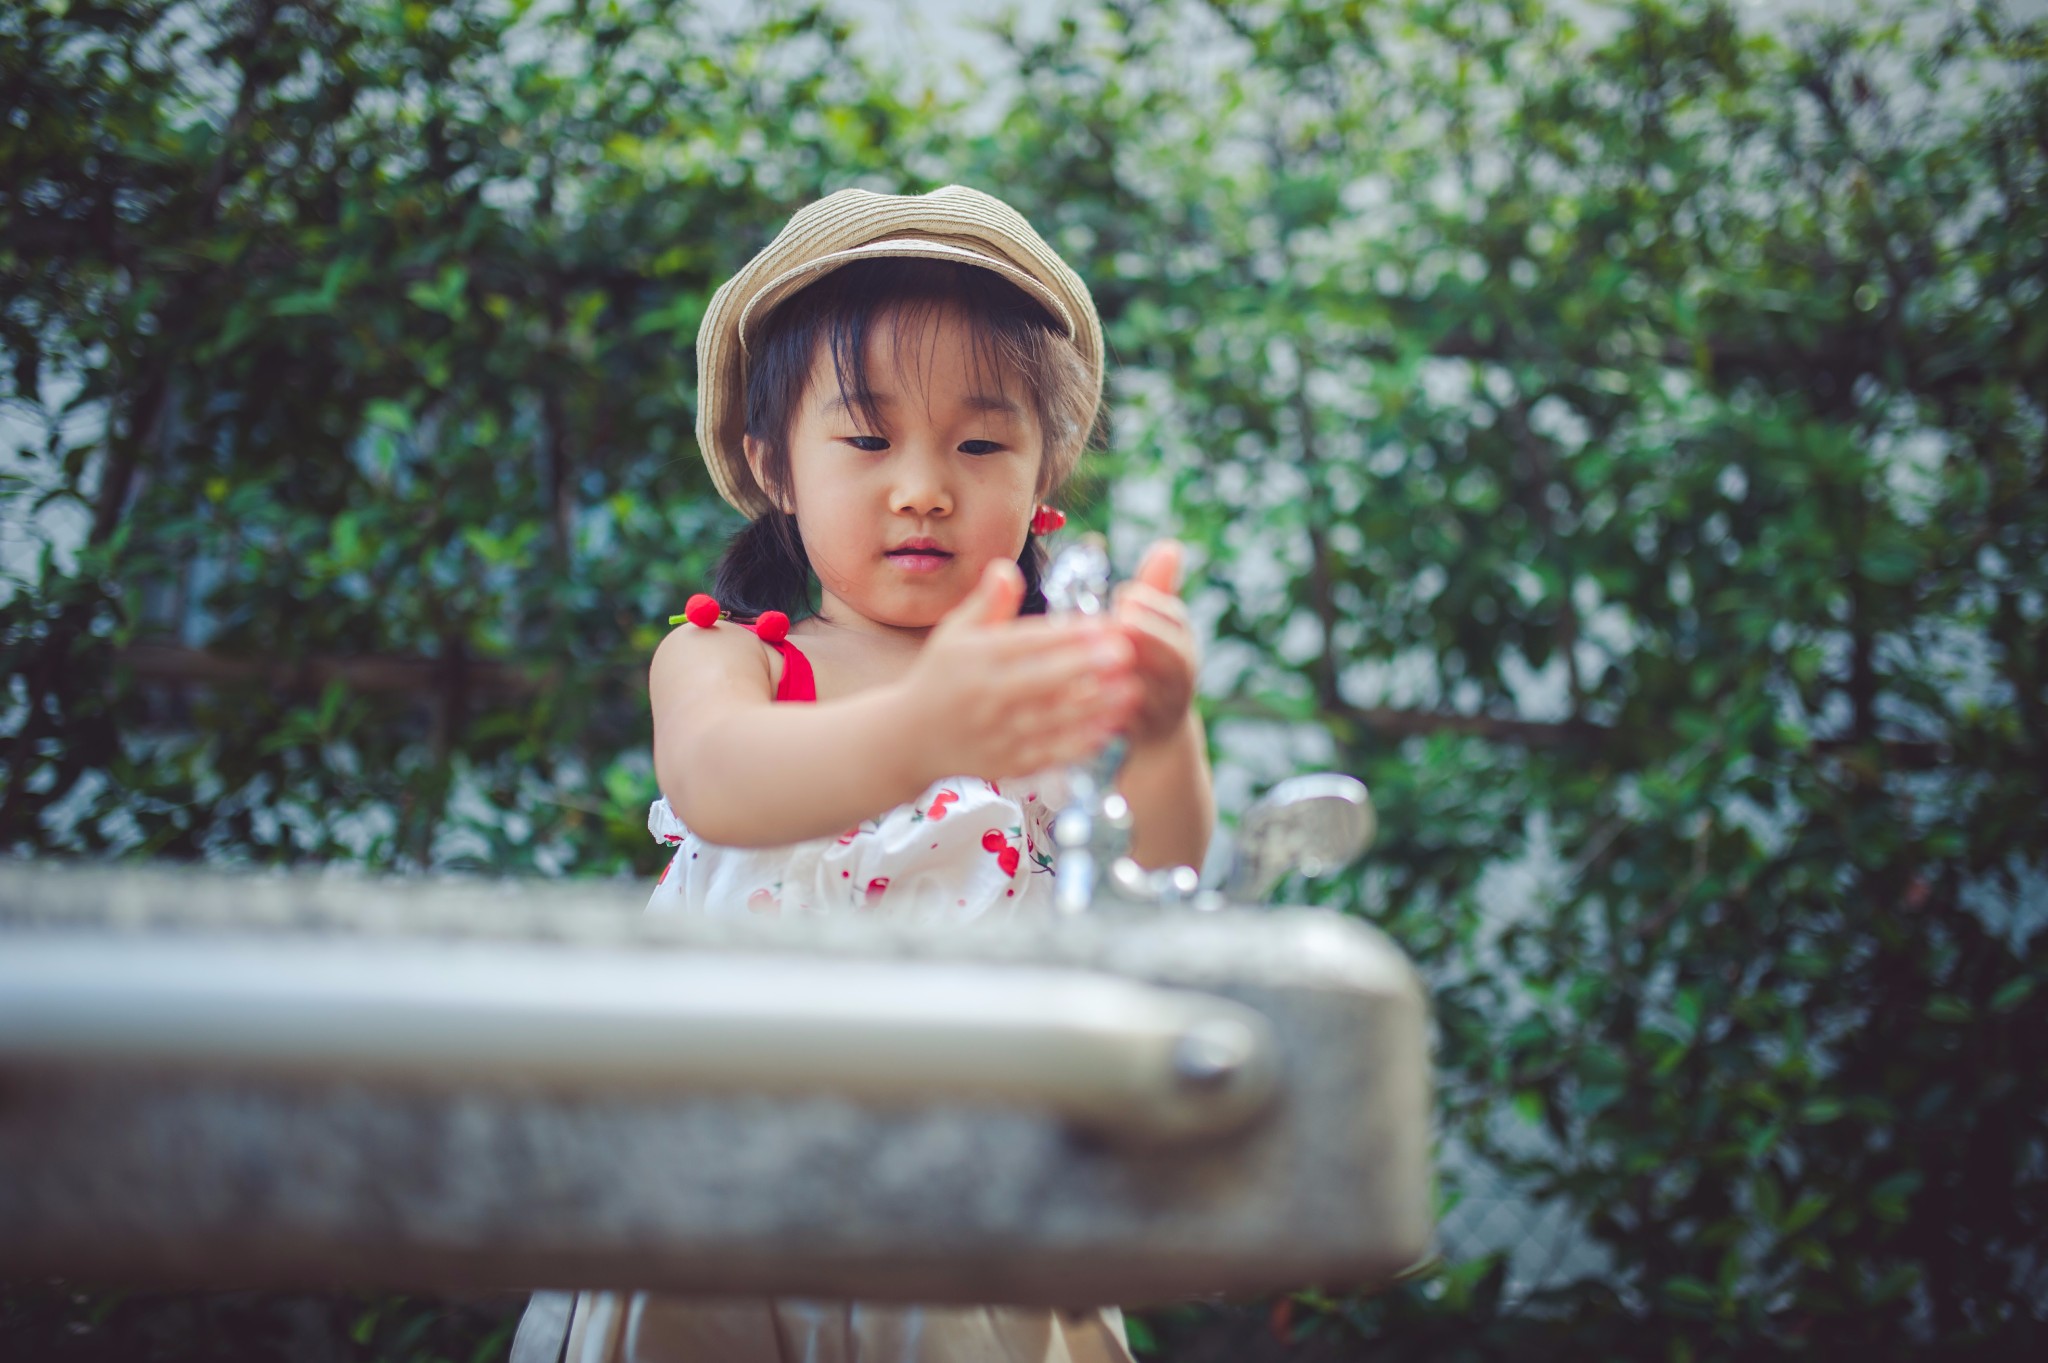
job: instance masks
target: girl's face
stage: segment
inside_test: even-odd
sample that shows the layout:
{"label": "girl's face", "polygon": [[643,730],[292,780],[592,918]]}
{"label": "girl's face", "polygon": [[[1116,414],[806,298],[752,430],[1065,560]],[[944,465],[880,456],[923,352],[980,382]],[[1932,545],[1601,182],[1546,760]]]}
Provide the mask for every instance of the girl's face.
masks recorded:
{"label": "girl's face", "polygon": [[789,486],[798,528],[823,592],[823,614],[828,620],[919,632],[930,628],[975,586],[988,562],[1020,555],[1040,488],[1044,436],[1022,382],[977,363],[973,332],[956,309],[942,308],[906,328],[886,316],[870,329],[865,359],[872,423],[853,393],[842,394],[830,354],[822,345],[789,434]]}

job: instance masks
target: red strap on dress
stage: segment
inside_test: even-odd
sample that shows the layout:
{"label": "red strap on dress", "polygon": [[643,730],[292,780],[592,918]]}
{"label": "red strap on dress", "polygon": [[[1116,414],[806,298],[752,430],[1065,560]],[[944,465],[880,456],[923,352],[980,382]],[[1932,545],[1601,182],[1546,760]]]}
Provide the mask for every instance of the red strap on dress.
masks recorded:
{"label": "red strap on dress", "polygon": [[781,640],[762,640],[780,653],[784,661],[784,667],[773,699],[777,702],[815,702],[817,698],[813,670],[806,656],[792,643],[785,638]]}

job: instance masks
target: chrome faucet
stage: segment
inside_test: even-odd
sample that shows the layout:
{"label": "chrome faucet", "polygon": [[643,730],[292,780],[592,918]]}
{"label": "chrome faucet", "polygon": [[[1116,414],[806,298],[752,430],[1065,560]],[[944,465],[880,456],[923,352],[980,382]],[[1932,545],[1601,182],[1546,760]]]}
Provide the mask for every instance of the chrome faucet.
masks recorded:
{"label": "chrome faucet", "polygon": [[1294,870],[1313,880],[1339,870],[1370,847],[1377,833],[1377,815],[1364,784],[1345,774],[1317,773],[1289,778],[1276,784],[1247,810],[1235,834],[1233,862],[1218,891],[1220,898],[1245,904],[1263,901],[1285,875]]}
{"label": "chrome faucet", "polygon": [[[1113,784],[1126,754],[1126,743],[1118,737],[1091,762],[1075,764],[1067,769],[1068,801],[1055,818],[1055,901],[1062,914],[1079,914],[1093,907],[1101,890],[1129,905],[1210,909],[1261,902],[1287,873],[1297,870],[1312,880],[1335,872],[1368,849],[1377,831],[1376,815],[1365,785],[1349,776],[1325,772],[1282,780],[1252,805],[1242,819],[1234,841],[1234,859],[1219,888],[1203,889],[1196,869],[1185,865],[1148,871],[1127,855],[1130,809]],[[1089,533],[1058,553],[1045,575],[1043,589],[1051,614],[1100,615],[1109,609],[1111,566],[1103,537]]]}
{"label": "chrome faucet", "polygon": [[[1104,864],[1116,865],[1128,844],[1129,806],[1115,788],[1115,778],[1127,752],[1127,742],[1119,735],[1090,762],[1072,764],[1066,771],[1067,801],[1054,821],[1055,863],[1055,903],[1062,914],[1084,913],[1094,902]],[[1105,540],[1091,532],[1060,551],[1046,572],[1042,587],[1050,614],[1092,616],[1107,614],[1111,601],[1111,567]]]}

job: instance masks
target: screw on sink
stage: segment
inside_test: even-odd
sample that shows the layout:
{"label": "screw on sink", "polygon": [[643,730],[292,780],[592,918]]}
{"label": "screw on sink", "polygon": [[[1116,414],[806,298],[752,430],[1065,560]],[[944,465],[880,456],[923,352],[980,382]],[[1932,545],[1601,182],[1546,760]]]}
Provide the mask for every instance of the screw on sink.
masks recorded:
{"label": "screw on sink", "polygon": [[1194,1024],[1179,1037],[1174,1046],[1172,1060],[1176,1076],[1186,1088],[1213,1089],[1223,1086],[1250,1060],[1256,1044],[1250,1030],[1241,1023],[1228,1019],[1209,1019]]}

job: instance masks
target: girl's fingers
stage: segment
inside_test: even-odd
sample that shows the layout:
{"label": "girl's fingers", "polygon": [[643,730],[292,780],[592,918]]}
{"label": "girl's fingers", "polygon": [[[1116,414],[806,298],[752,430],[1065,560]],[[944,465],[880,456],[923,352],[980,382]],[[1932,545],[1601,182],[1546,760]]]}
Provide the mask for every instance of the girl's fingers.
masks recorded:
{"label": "girl's fingers", "polygon": [[1096,755],[1120,733],[1130,729],[1129,723],[1078,723],[1063,729],[1055,736],[1040,740],[1044,749],[1035,764],[1039,768],[1080,760]]}
{"label": "girl's fingers", "polygon": [[1077,688],[1073,693],[1054,702],[1031,706],[1021,706],[1012,712],[1010,741],[1029,746],[1063,742],[1070,736],[1098,729],[1111,730],[1126,727],[1138,707],[1133,696],[1121,690]]}
{"label": "girl's fingers", "polygon": [[1192,657],[1195,651],[1194,631],[1178,599],[1158,597],[1154,592],[1141,596],[1135,592],[1118,610],[1118,622],[1139,652],[1139,667],[1144,667],[1147,656],[1161,647],[1177,655]]}
{"label": "girl's fingers", "polygon": [[973,590],[945,616],[944,624],[956,622],[969,625],[990,625],[1015,618],[1022,601],[1024,588],[1021,571],[1014,562],[998,559],[988,563]]}
{"label": "girl's fingers", "polygon": [[1134,678],[1123,677],[1106,681],[1084,678],[1043,694],[1033,703],[1021,703],[1006,710],[999,743],[1018,752],[1058,749],[1062,751],[1078,750],[1075,745],[1099,747],[1106,736],[1126,727],[1138,709],[1143,690]]}
{"label": "girl's fingers", "polygon": [[985,631],[991,652],[1020,656],[1069,643],[1078,643],[1116,633],[1114,622],[1105,616],[1079,619],[1038,616],[1020,618]]}
{"label": "girl's fingers", "polygon": [[1051,640],[1025,651],[1006,650],[995,660],[1002,665],[1004,690],[1019,694],[1029,694],[1066,687],[1087,676],[1125,672],[1135,663],[1136,647],[1121,631],[1102,631],[1065,640]]}
{"label": "girl's fingers", "polygon": [[1193,634],[1185,623],[1155,616],[1134,615],[1122,621],[1126,637],[1142,657],[1153,649],[1164,648],[1176,654],[1190,654],[1193,650]]}
{"label": "girl's fingers", "polygon": [[1118,600],[1117,620],[1138,650],[1140,671],[1159,663],[1162,652],[1192,663],[1198,652],[1193,627],[1184,603],[1141,584],[1130,583],[1128,592]]}
{"label": "girl's fingers", "polygon": [[1115,729],[1103,729],[1091,731],[1074,730],[1055,741],[1048,741],[1018,753],[1017,774],[1032,774],[1052,768],[1089,760],[1098,755],[1114,736]]}
{"label": "girl's fingers", "polygon": [[1162,538],[1147,549],[1133,580],[1165,594],[1178,594],[1184,558],[1184,548],[1178,541]]}
{"label": "girl's fingers", "polygon": [[1134,647],[1135,655],[1134,671],[1138,674],[1162,683],[1178,678],[1191,677],[1198,665],[1192,633],[1167,621],[1135,620],[1126,623],[1127,634]]}
{"label": "girl's fingers", "polygon": [[1163,591],[1146,582],[1135,579],[1118,584],[1113,591],[1113,600],[1119,612],[1129,607],[1142,606],[1157,613],[1183,618],[1187,616],[1187,605],[1181,597],[1171,592]]}
{"label": "girl's fingers", "polygon": [[1127,720],[1138,704],[1142,694],[1136,683],[1125,679],[1105,684],[1080,686],[1048,708],[1044,716],[1044,727],[1062,731],[1076,728],[1117,727]]}

